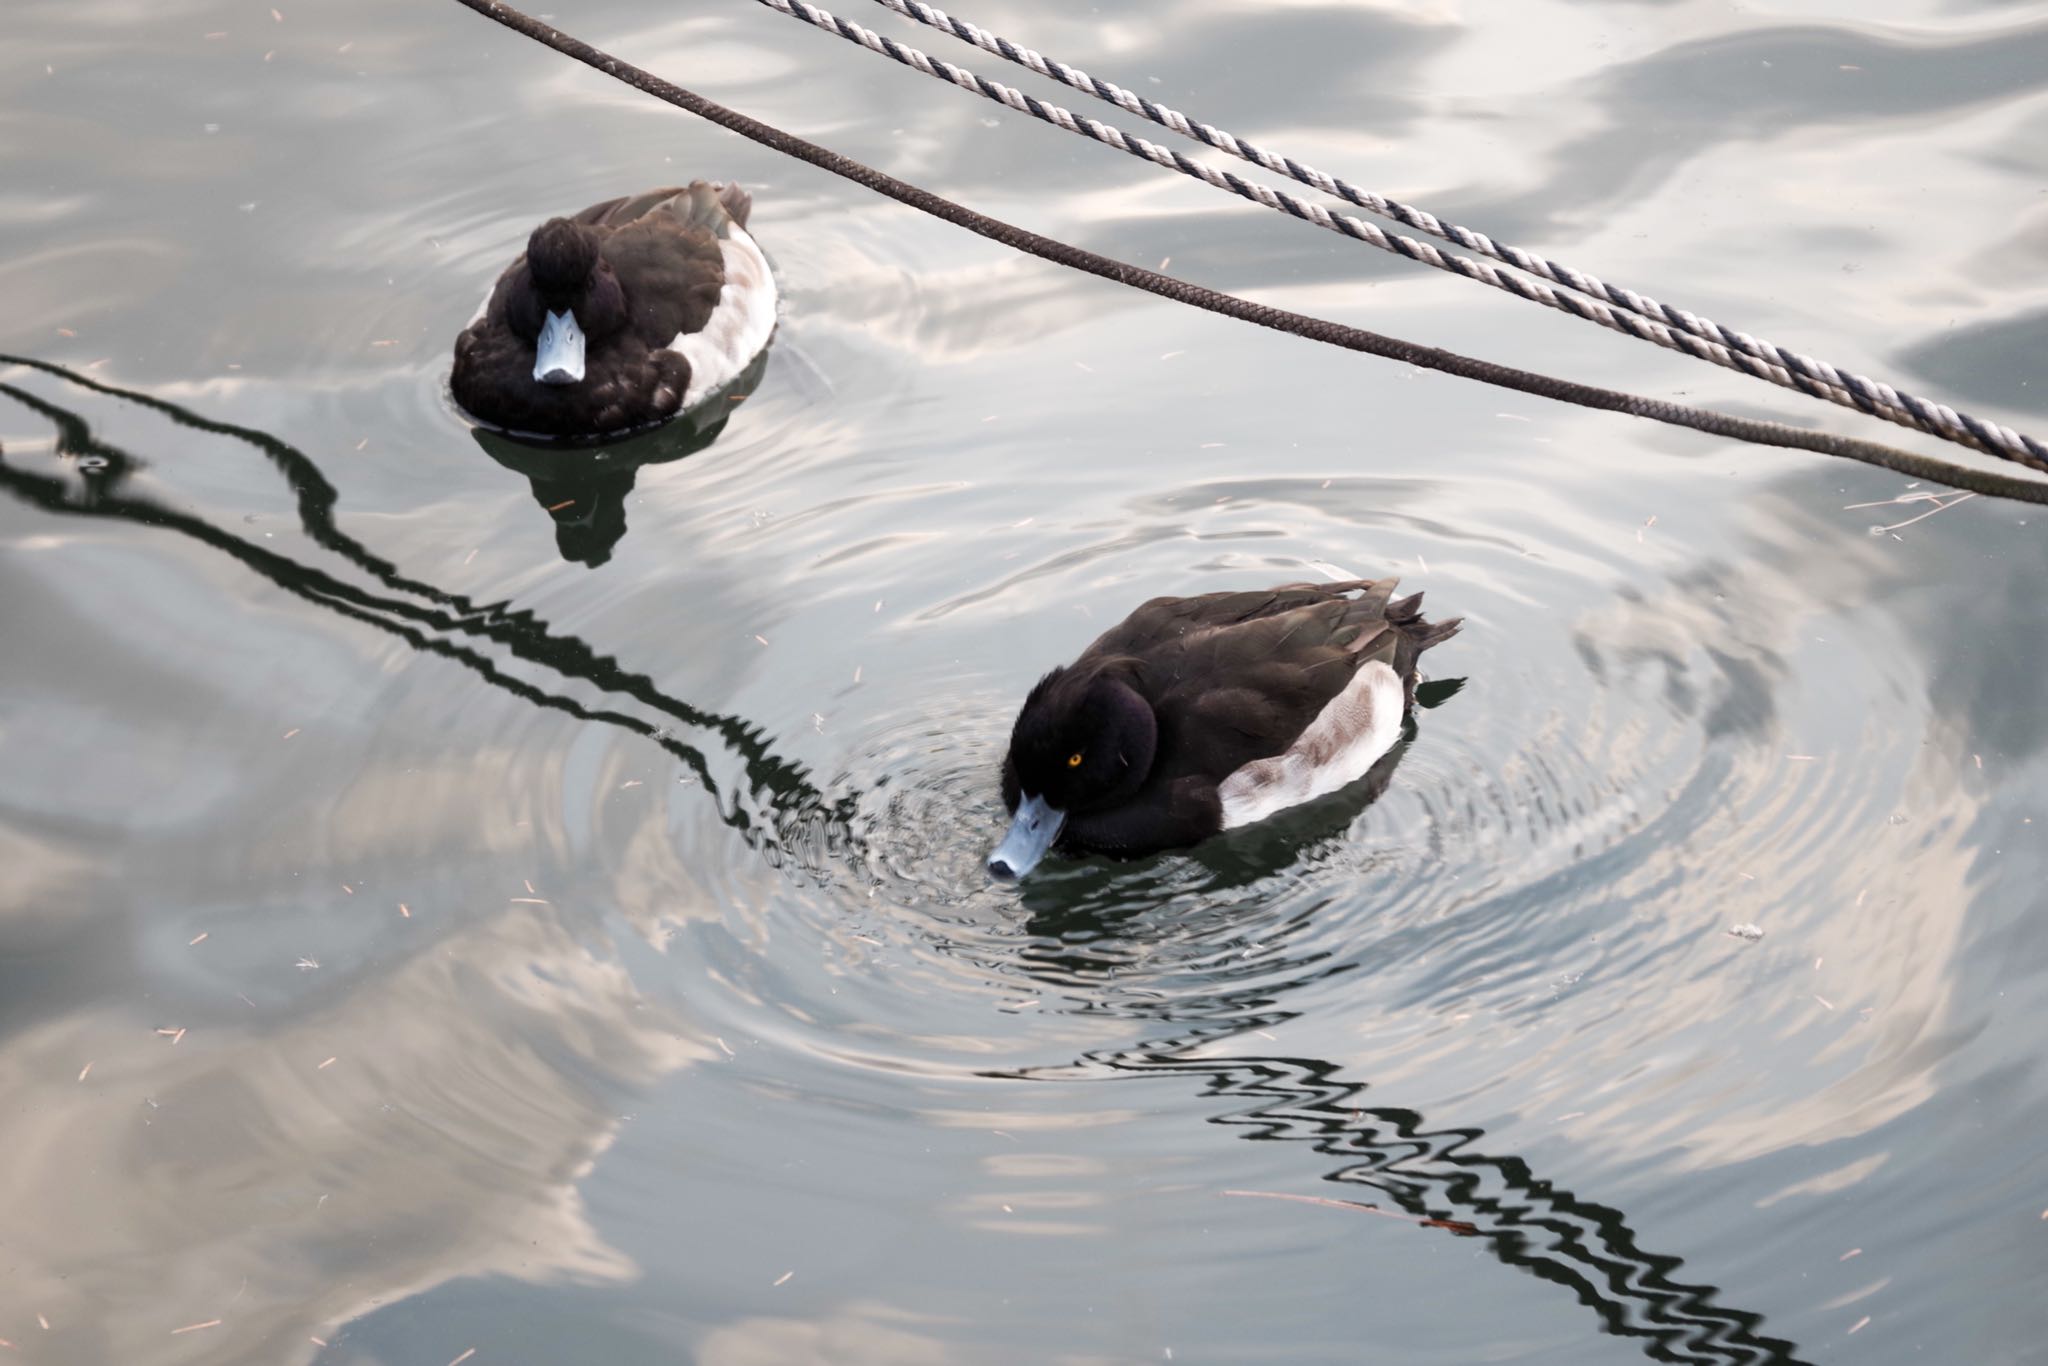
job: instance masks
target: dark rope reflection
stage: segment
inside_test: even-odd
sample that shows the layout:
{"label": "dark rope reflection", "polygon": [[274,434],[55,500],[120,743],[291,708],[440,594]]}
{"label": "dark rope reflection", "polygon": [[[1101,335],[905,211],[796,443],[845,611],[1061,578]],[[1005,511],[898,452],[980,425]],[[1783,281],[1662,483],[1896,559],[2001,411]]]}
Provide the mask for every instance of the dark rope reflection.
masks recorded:
{"label": "dark rope reflection", "polygon": [[[556,633],[530,611],[501,602],[483,604],[405,575],[334,525],[337,492],[306,454],[266,432],[215,421],[152,395],[113,386],[33,358],[0,354],[0,363],[31,367],[87,389],[151,408],[187,428],[234,437],[262,451],[297,494],[298,521],[311,539],[373,577],[385,592],[364,587],[149,498],[121,492],[121,486],[142,463],[130,453],[95,436],[84,417],[16,386],[0,382],[0,393],[54,424],[57,454],[76,461],[85,488],[74,498],[65,479],[15,468],[0,454],[0,486],[30,505],[58,515],[112,517],[182,534],[226,554],[290,594],[396,636],[416,649],[455,661],[493,685],[523,700],[582,719],[614,725],[653,741],[686,765],[710,793],[723,821],[780,867],[792,862],[818,876],[827,860],[856,846],[850,831],[857,800],[852,793],[830,798],[811,783],[806,769],[773,753],[761,728],[743,718],[700,708],[663,693],[647,675],[629,670],[575,636]],[[667,727],[618,710],[589,705],[515,677],[463,637],[502,647],[512,656],[631,699],[670,719],[718,735],[742,762],[748,793],[726,799],[702,752],[676,738]]]}
{"label": "dark rope reflection", "polygon": [[1571,1290],[1612,1335],[1640,1340],[1651,1360],[1697,1366],[1806,1366],[1793,1343],[1764,1333],[1764,1316],[1716,1304],[1717,1288],[1676,1280],[1684,1259],[1642,1249],[1622,1212],[1542,1180],[1523,1159],[1478,1151],[1486,1132],[1476,1128],[1432,1129],[1416,1110],[1365,1104],[1366,1083],[1341,1080],[1336,1064],[1317,1059],[1252,1055],[1192,1058],[1188,1052],[1257,1029],[1275,1029],[1302,1014],[1273,1008],[1126,1048],[1085,1053],[1074,1065],[989,1075],[1067,1081],[1173,1074],[1199,1080],[1203,1097],[1248,1101],[1209,1119],[1253,1141],[1300,1143],[1343,1162],[1321,1178],[1348,1188],[1366,1188],[1421,1222],[1486,1239],[1501,1261]]}

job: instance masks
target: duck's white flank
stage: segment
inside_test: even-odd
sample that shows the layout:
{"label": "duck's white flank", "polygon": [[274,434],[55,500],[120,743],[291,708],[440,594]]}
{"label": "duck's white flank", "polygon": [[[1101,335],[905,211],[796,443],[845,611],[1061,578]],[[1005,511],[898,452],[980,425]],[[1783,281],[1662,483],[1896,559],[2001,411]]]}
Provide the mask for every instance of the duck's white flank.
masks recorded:
{"label": "duck's white flank", "polygon": [[726,274],[719,302],[703,330],[678,334],[668,347],[689,361],[690,376],[682,404],[684,411],[696,405],[739,374],[768,343],[776,322],[777,290],[764,256],[749,234],[735,225],[721,244]]}
{"label": "duck's white flank", "polygon": [[1219,787],[1223,828],[1232,829],[1258,821],[1279,811],[1328,794],[1361,778],[1398,740],[1404,708],[1403,688],[1392,667],[1376,659],[1362,666],[1342,692],[1330,701],[1286,752],[1250,763],[1230,774]]}

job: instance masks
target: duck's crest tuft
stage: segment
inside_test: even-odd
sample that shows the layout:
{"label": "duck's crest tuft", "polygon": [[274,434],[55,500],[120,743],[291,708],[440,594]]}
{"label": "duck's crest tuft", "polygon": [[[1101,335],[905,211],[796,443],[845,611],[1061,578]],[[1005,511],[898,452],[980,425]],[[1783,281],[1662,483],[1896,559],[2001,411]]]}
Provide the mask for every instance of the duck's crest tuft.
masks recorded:
{"label": "duck's crest tuft", "polygon": [[599,247],[596,236],[589,229],[558,216],[544,223],[531,234],[527,254],[528,264],[536,284],[545,291],[570,291],[580,287],[597,264]]}

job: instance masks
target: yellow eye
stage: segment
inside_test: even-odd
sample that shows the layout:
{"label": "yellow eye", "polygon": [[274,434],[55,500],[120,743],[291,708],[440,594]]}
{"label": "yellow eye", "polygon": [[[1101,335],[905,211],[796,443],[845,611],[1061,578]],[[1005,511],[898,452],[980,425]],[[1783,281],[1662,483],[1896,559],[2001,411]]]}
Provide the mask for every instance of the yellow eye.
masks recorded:
{"label": "yellow eye", "polygon": [[1084,756],[1079,751],[1070,755],[1066,760],[1068,768],[1077,768],[1082,764]]}

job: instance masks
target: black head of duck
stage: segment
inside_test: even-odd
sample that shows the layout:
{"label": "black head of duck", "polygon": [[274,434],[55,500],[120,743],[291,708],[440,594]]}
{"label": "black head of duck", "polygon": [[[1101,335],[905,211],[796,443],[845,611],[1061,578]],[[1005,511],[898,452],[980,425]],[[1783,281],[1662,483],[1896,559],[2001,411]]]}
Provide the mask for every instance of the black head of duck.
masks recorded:
{"label": "black head of duck", "polygon": [[730,383],[766,347],[776,322],[776,289],[765,258],[746,229],[752,200],[739,186],[696,182],[596,204],[569,218],[552,218],[531,232],[526,251],[502,273],[481,311],[457,340],[450,386],[457,403],[478,422],[503,431],[542,438],[603,438],[660,423],[702,405]]}
{"label": "black head of duck", "polygon": [[1152,599],[1087,647],[1073,664],[1052,670],[1031,690],[1017,718],[1002,772],[1003,796],[1014,822],[987,862],[991,876],[1021,878],[1051,849],[1128,857],[1187,846],[1342,788],[1366,775],[1397,741],[1414,695],[1419,654],[1457,632],[1459,619],[1431,624],[1420,615],[1421,594],[1394,601],[1392,578]]}

